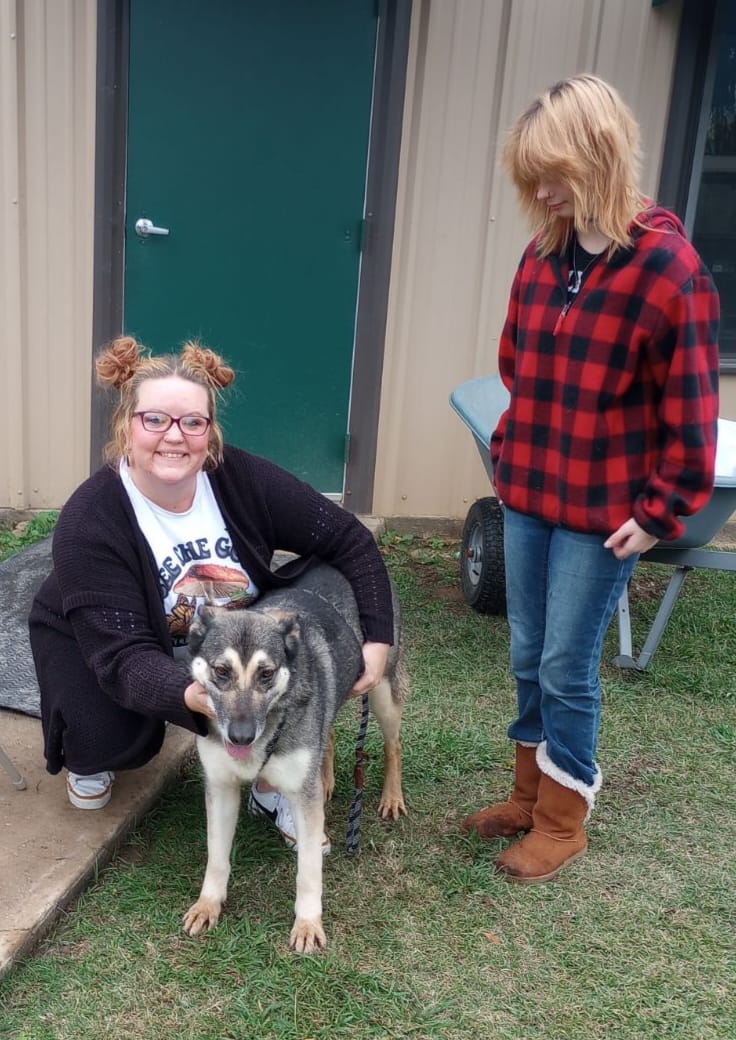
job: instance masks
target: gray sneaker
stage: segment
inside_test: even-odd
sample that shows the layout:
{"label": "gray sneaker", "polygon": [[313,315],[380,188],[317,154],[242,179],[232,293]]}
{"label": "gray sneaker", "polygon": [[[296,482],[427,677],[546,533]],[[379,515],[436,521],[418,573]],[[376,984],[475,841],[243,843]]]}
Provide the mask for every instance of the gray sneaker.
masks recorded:
{"label": "gray sneaker", "polygon": [[[247,809],[252,815],[265,817],[271,820],[280,832],[287,846],[291,849],[296,850],[298,845],[296,834],[296,829],[290,804],[286,796],[277,791],[263,792],[257,791],[255,784],[251,786]],[[322,854],[326,857],[331,851],[331,843],[329,837],[323,832],[322,841]]]}
{"label": "gray sneaker", "polygon": [[66,784],[69,800],[75,808],[87,810],[101,809],[107,805],[111,797],[112,785],[115,779],[115,773],[108,771],[87,775],[81,775],[68,771]]}

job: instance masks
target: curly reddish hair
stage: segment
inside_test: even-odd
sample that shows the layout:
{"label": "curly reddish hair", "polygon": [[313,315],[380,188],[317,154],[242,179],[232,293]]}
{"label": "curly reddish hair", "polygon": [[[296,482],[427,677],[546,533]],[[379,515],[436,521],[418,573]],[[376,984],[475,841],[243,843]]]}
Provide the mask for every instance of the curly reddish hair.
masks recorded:
{"label": "curly reddish hair", "polygon": [[126,454],[129,432],[137,406],[140,386],[144,381],[175,376],[204,387],[207,393],[210,421],[208,453],[204,468],[213,469],[222,461],[224,443],[222,430],[217,420],[218,392],[233,383],[235,372],[218,354],[196,341],[185,342],[179,354],[153,356],[132,336],[124,336],[116,339],[97,356],[95,363],[98,383],[103,387],[119,389],[120,399],[111,421],[111,439],[105,449],[106,460],[115,467]]}

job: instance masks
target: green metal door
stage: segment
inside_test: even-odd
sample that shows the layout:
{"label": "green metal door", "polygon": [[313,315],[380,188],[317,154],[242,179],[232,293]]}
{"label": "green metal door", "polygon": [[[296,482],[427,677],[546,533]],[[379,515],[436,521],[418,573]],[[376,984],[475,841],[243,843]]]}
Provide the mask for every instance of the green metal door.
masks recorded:
{"label": "green metal door", "polygon": [[[131,0],[129,109],[126,226],[125,330],[160,354],[195,336],[222,353],[239,373],[224,411],[226,440],[277,461],[327,493],[342,493],[377,26],[375,0]],[[141,236],[134,230],[141,218],[170,233]]]}

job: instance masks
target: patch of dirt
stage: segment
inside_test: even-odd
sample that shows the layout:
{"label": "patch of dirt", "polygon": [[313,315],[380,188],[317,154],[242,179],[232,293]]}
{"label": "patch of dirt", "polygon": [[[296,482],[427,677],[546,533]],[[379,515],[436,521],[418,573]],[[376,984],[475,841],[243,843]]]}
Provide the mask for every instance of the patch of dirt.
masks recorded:
{"label": "patch of dirt", "polygon": [[435,586],[434,592],[435,598],[442,601],[457,602],[464,602],[464,597],[459,582],[456,587],[450,586]]}
{"label": "patch of dirt", "polygon": [[8,508],[2,508],[0,511],[0,530],[11,530],[15,533],[20,533],[27,527],[29,522],[37,515],[37,511],[27,510],[20,510]]}
{"label": "patch of dirt", "polygon": [[146,850],[139,845],[127,844],[120,848],[117,854],[117,858],[120,864],[128,867],[132,867],[140,864],[146,860]]}
{"label": "patch of dirt", "polygon": [[439,569],[428,565],[414,564],[414,570],[422,586],[429,598],[435,601],[444,603],[453,614],[460,615],[464,613],[469,609],[465,601],[460,582],[459,573],[456,585],[448,584],[446,573]]}
{"label": "patch of dirt", "polygon": [[92,949],[92,941],[85,939],[77,942],[61,942],[56,946],[55,951],[58,956],[72,960],[81,960],[89,955]]}
{"label": "patch of dirt", "polygon": [[605,781],[606,788],[613,794],[623,798],[635,796],[639,797],[648,793],[650,789],[650,777],[657,774],[662,769],[662,763],[653,757],[635,756],[617,769],[606,774]]}
{"label": "patch of dirt", "polygon": [[671,573],[664,574],[654,571],[645,564],[639,564],[635,571],[630,586],[630,599],[636,599],[641,601],[658,600],[662,598],[671,578]]}
{"label": "patch of dirt", "polygon": [[397,539],[396,543],[385,546],[385,551],[410,569],[430,599],[447,604],[454,611],[463,611],[467,609],[461,585],[459,559],[460,541],[452,538],[444,539],[435,535],[413,536],[409,539]]}

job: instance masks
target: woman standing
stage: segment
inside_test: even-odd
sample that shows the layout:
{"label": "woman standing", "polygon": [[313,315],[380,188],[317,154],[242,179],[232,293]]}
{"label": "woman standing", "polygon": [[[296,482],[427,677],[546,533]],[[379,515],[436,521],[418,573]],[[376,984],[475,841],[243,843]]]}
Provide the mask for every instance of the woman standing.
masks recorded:
{"label": "woman standing", "polygon": [[533,103],[512,128],[504,159],[537,233],[525,251],[515,277],[499,353],[500,374],[512,398],[491,440],[495,489],[504,506],[505,558],[512,668],[517,684],[518,715],[507,733],[516,745],[515,787],[509,799],[467,817],[462,826],[490,839],[528,833],[498,856],[497,869],[512,881],[545,882],[584,853],[588,843],[584,827],[602,782],[596,756],[601,711],[600,664],[604,636],[640,553],[683,532],[682,517],[705,506],[713,487],[718,406],[718,298],[714,284],[676,216],[643,198],[638,186],[638,126],[617,92],[597,77],[582,74],[554,85]]}
{"label": "woman standing", "polygon": [[[265,589],[285,585],[315,557],[338,568],[353,586],[364,634],[364,671],[353,692],[370,690],[382,677],[394,631],[388,574],[372,535],[359,520],[287,472],[260,458],[224,444],[217,418],[217,394],[234,380],[234,373],[217,354],[191,342],[179,354],[151,358],[132,337],[117,339],[97,360],[98,382],[121,392],[107,451],[109,463],[82,484],[64,506],[53,536],[53,570],[35,598],[29,620],[32,649],[40,687],[47,768],[53,774],[66,766],[68,798],[76,808],[96,809],[108,804],[115,770],[141,767],[160,750],[167,721],[203,735],[212,710],[204,688],[189,675],[186,644],[190,621],[204,600],[234,607],[246,605]],[[249,804],[251,811],[273,818],[289,845],[296,845],[289,803],[280,793],[253,787]],[[270,567],[275,549],[293,551],[302,558],[275,574]]]}

